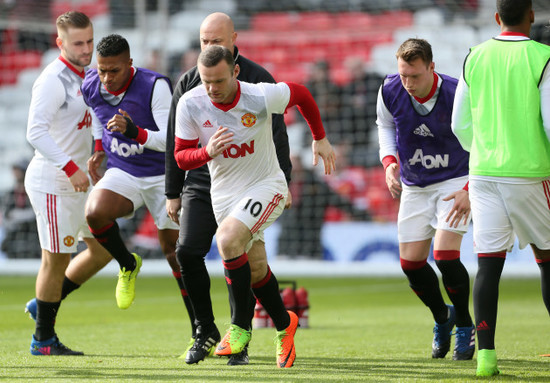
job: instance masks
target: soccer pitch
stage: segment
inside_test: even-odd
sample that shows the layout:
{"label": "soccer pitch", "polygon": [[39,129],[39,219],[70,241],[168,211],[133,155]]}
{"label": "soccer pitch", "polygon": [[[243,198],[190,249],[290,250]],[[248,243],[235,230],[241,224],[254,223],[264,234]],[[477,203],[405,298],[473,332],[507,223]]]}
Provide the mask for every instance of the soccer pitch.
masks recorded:
{"label": "soccer pitch", "polygon": [[[308,289],[310,300],[310,328],[298,330],[296,337],[297,359],[292,369],[278,369],[275,362],[274,329],[256,329],[249,350],[250,362],[248,366],[226,366],[227,359],[211,357],[197,365],[187,365],[177,357],[183,352],[190,337],[190,325],[175,281],[170,277],[143,277],[137,279],[136,300],[128,310],[117,309],[114,296],[116,277],[96,277],[70,295],[62,304],[56,326],[61,341],[71,348],[84,351],[86,355],[78,357],[55,357],[31,356],[28,350],[35,323],[23,313],[24,303],[34,295],[34,277],[0,276],[0,336],[1,342],[0,381],[19,382],[100,382],[163,382],[174,381],[197,382],[464,382],[482,380],[475,378],[475,355],[473,361],[451,361],[451,351],[444,360],[431,360],[432,320],[428,310],[410,290],[405,278],[317,278],[305,277],[289,278]],[[496,342],[501,374],[489,380],[523,382],[550,382],[550,358],[538,356],[550,352],[548,315],[542,301],[538,280],[504,278],[501,282],[499,312]],[[229,323],[227,292],[222,276],[212,279],[212,293],[217,326],[223,334]]]}

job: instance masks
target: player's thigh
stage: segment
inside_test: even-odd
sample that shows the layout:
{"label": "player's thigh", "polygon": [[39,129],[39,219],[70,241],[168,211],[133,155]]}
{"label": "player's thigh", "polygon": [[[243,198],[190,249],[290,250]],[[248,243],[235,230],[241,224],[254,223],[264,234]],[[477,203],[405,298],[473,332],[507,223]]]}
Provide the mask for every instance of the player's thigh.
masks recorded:
{"label": "player's thigh", "polygon": [[84,209],[88,193],[73,193],[58,195],[51,194],[33,190],[26,190],[34,210],[36,217],[40,244],[41,248],[51,253],[72,253],[77,250],[78,240],[81,237],[91,237],[86,221]]}
{"label": "player's thigh", "polygon": [[436,211],[436,201],[434,192],[428,191],[424,188],[412,187],[408,187],[404,185],[401,196],[400,205],[398,216],[398,239],[400,243],[423,241],[431,238],[435,235],[437,222]]}
{"label": "player's thigh", "polygon": [[122,210],[124,213],[123,217],[128,219],[132,218],[135,211],[144,204],[144,202],[141,191],[141,180],[118,168],[109,168],[99,182],[94,186],[94,190],[99,190],[101,189],[108,190],[122,197],[126,200],[130,201],[131,205],[126,203]]}
{"label": "player's thigh", "polygon": [[[180,226],[170,219],[167,213],[164,193],[165,189],[165,180],[164,176],[156,176],[154,177],[144,177],[141,181],[141,189],[140,193],[145,205],[153,217],[155,224],[159,230],[173,230],[177,231]],[[167,236],[173,235],[173,233],[167,232]]]}
{"label": "player's thigh", "polygon": [[475,179],[471,179],[469,185],[469,191],[473,224],[474,251],[477,253],[491,253],[511,250],[514,243],[515,237],[512,225],[504,202],[497,183]]}
{"label": "player's thigh", "polygon": [[206,254],[210,249],[212,241],[217,229],[217,224],[209,197],[203,196],[198,191],[184,190],[182,197],[182,209],[180,217],[180,222],[178,244],[188,249]]}
{"label": "player's thigh", "polygon": [[526,184],[500,184],[499,188],[503,196],[513,229],[518,238],[520,247],[523,248],[529,244],[534,244],[538,250],[550,250],[550,181],[546,180],[541,182]]}

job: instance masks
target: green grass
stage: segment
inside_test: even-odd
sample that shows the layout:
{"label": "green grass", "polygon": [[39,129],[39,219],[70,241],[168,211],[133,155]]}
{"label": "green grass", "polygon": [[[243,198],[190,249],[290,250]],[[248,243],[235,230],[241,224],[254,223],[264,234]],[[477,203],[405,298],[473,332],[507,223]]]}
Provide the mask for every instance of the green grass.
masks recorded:
{"label": "green grass", "polygon": [[[249,349],[251,364],[243,367],[226,367],[226,359],[209,358],[197,365],[189,366],[176,357],[183,352],[190,335],[190,324],[173,278],[143,277],[137,280],[137,299],[129,310],[118,310],[114,297],[116,278],[100,277],[93,279],[70,295],[62,304],[56,327],[60,339],[68,346],[86,353],[85,357],[32,357],[28,351],[34,324],[23,312],[24,303],[34,295],[34,278],[0,276],[0,381],[27,382],[118,382],[125,381],[164,382],[168,381],[207,382],[462,382],[482,380],[475,378],[475,361],[452,362],[449,354],[445,360],[431,360],[430,353],[433,323],[428,311],[410,290],[404,278],[297,278],[298,285],[307,287],[310,295],[310,329],[298,329],[296,340],[297,358],[294,368],[282,370],[275,367],[274,329],[256,329]],[[488,380],[503,381],[550,382],[550,359],[538,356],[544,353],[550,353],[548,315],[542,302],[538,279],[502,279],[497,336],[497,350],[501,375]],[[217,325],[223,333],[229,321],[229,312],[226,287],[221,276],[212,280],[212,293]]]}

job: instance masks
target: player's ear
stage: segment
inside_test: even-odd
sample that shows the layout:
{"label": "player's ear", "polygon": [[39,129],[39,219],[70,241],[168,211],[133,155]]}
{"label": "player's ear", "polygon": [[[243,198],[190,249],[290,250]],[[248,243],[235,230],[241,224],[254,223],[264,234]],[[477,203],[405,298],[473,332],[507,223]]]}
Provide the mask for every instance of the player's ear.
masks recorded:
{"label": "player's ear", "polygon": [[57,36],[56,39],[56,44],[59,49],[63,48],[62,47],[62,41],[61,37]]}
{"label": "player's ear", "polygon": [[238,76],[240,72],[240,68],[239,64],[235,64],[234,71],[235,78],[238,77]]}

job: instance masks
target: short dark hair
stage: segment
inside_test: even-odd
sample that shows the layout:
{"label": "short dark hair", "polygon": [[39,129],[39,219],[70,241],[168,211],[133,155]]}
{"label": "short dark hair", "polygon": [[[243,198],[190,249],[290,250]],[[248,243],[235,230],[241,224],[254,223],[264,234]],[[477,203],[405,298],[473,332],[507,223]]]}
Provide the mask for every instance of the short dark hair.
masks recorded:
{"label": "short dark hair", "polygon": [[96,50],[97,50],[97,54],[103,57],[108,57],[117,56],[123,53],[128,52],[129,55],[130,49],[129,44],[125,38],[117,34],[111,34],[102,38],[97,45]]}
{"label": "short dark hair", "polygon": [[428,66],[433,60],[433,56],[431,46],[425,39],[411,38],[401,44],[396,53],[396,58],[399,59],[400,58],[406,62],[409,63],[419,58]]}
{"label": "short dark hair", "polygon": [[198,59],[198,63],[208,68],[218,65],[221,61],[225,61],[228,65],[231,72],[235,66],[233,55],[230,50],[222,46],[212,45],[204,49],[199,55]]}
{"label": "short dark hair", "polygon": [[500,19],[505,25],[510,26],[515,26],[520,24],[524,21],[527,14],[532,8],[532,0],[497,0],[497,11],[499,15]]}
{"label": "short dark hair", "polygon": [[57,29],[66,32],[69,27],[77,28],[82,29],[86,28],[91,25],[91,21],[87,15],[81,12],[75,11],[69,11],[64,13],[59,16],[56,21],[56,25]]}

